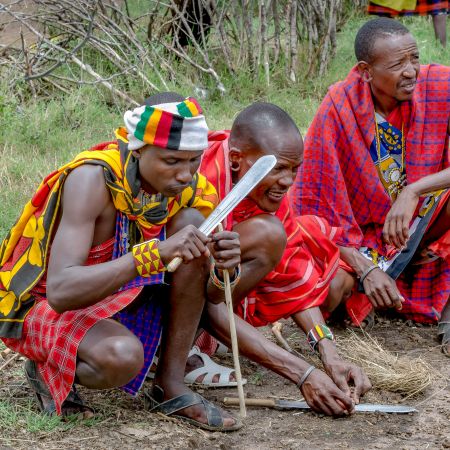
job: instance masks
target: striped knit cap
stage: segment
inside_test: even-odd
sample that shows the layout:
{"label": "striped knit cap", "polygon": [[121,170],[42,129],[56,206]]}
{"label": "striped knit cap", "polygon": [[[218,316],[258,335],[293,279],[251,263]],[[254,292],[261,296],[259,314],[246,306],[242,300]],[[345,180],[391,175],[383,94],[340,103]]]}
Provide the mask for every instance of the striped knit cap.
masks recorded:
{"label": "striped knit cap", "polygon": [[206,149],[208,145],[207,135],[208,128],[200,106],[194,98],[188,98],[180,103],[168,103],[150,106],[144,105],[124,113],[124,120],[128,135],[128,150],[136,150],[148,144],[171,150],[179,150],[202,151]]}

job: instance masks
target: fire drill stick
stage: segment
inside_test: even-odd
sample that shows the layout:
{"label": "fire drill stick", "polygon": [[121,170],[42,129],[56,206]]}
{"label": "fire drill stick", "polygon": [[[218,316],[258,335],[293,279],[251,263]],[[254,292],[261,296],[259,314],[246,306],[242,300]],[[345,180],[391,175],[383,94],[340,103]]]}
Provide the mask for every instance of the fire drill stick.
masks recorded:
{"label": "fire drill stick", "polygon": [[[246,410],[240,365],[239,358],[239,353],[236,329],[233,308],[232,296],[229,273],[226,269],[223,272],[225,287],[225,297],[227,308],[230,328],[231,344],[234,364],[234,368],[236,376],[240,410],[240,416],[245,419],[246,415]],[[221,223],[218,226],[219,231],[223,231],[223,227]]]}

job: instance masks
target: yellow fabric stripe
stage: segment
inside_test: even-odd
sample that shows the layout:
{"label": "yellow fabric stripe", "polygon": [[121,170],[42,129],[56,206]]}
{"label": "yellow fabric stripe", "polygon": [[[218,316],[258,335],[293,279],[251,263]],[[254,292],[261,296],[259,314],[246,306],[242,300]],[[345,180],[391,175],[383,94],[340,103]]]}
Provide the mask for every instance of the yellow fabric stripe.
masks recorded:
{"label": "yellow fabric stripe", "polygon": [[143,141],[152,145],[155,139],[157,128],[162,115],[162,110],[155,109],[148,121],[148,122],[145,129],[144,137]]}

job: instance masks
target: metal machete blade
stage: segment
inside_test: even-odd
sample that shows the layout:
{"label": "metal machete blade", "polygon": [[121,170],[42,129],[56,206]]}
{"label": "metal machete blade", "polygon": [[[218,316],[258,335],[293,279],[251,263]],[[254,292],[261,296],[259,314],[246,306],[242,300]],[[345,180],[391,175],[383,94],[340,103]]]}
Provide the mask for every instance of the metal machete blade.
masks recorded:
{"label": "metal machete blade", "polygon": [[[374,404],[359,404],[355,406],[355,412],[371,412],[394,413],[402,414],[416,412],[418,411],[413,407],[404,405],[396,405]],[[309,410],[310,408],[305,401],[296,401],[280,400],[276,400],[275,404],[276,408],[285,410],[298,409],[302,409]]]}
{"label": "metal machete blade", "polygon": [[277,161],[275,156],[271,155],[266,155],[258,159],[229,193],[209,216],[201,225],[198,229],[207,236],[216,228],[219,223],[223,221],[226,216],[243,200],[270,171],[275,165]]}
{"label": "metal machete blade", "polygon": [[373,412],[394,413],[398,413],[400,414],[416,412],[418,411],[413,407],[404,405],[394,405],[372,404],[360,404],[355,406],[355,410],[358,412]]}

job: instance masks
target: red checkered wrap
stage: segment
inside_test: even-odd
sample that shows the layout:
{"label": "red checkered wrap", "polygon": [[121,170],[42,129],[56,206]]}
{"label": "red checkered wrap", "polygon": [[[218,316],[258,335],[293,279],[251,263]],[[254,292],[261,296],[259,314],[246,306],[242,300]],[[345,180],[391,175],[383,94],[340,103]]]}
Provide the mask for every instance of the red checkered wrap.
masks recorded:
{"label": "red checkered wrap", "polygon": [[[363,246],[375,249],[382,255],[389,255],[392,249],[382,242],[383,223],[392,204],[380,180],[375,166],[369,153],[369,149],[375,135],[374,108],[369,84],[362,81],[355,66],[344,81],[331,86],[314,119],[305,139],[304,161],[295,184],[289,193],[291,202],[297,214],[314,214],[326,218],[332,226],[343,226],[344,232],[337,242],[344,246],[358,248]],[[450,67],[437,65],[422,66],[412,101],[401,103],[401,112],[407,132],[406,141],[406,170],[408,183],[412,183],[427,175],[437,173],[450,165],[447,130],[450,114]],[[404,311],[409,318],[424,322],[433,322],[437,318],[434,311],[441,312],[450,295],[450,265],[440,260],[420,267],[404,293],[406,300]],[[402,276],[398,282],[401,290],[405,287],[406,277]]]}
{"label": "red checkered wrap", "polygon": [[[55,402],[57,414],[61,414],[61,406],[69,393],[74,381],[78,347],[88,330],[101,320],[110,318],[131,303],[138,295],[143,288],[134,288],[114,294],[95,304],[85,308],[66,312],[59,314],[52,309],[41,292],[45,292],[45,279],[30,293],[36,298],[36,303],[30,311],[25,320],[21,339],[4,338],[3,341],[8,347],[30,359],[36,361],[38,369],[46,383]],[[97,246],[91,249],[86,265],[91,265],[109,261],[112,255],[114,238],[101,245]]]}
{"label": "red checkered wrap", "polygon": [[[283,224],[287,237],[287,245],[280,262],[247,296],[246,300],[238,308],[236,312],[254,326],[262,326],[306,309],[321,305],[327,296],[330,282],[338,269],[339,255],[338,247],[331,241],[340,233],[340,228],[328,226],[327,221],[315,216],[294,217],[286,197],[275,214]],[[209,147],[203,155],[200,171],[216,188],[221,199],[225,197],[232,187],[228,156],[228,130],[209,134]],[[228,219],[227,229],[238,223],[257,215],[266,214],[250,199],[246,197],[234,210]]]}
{"label": "red checkered wrap", "polygon": [[408,15],[431,15],[446,14],[449,7],[449,1],[433,0],[417,0],[416,8],[413,10],[403,10],[399,11],[392,9],[388,7],[377,5],[376,2],[369,2],[367,9],[368,14],[371,14],[381,16],[392,17]]}

